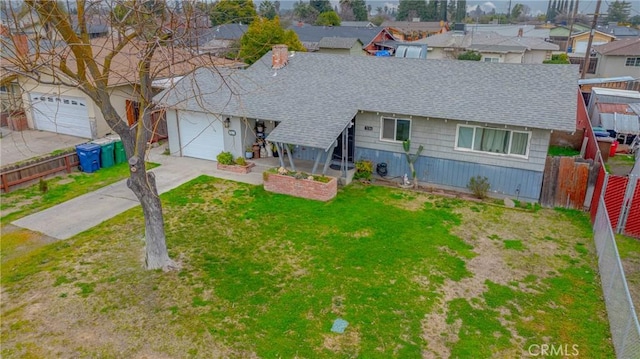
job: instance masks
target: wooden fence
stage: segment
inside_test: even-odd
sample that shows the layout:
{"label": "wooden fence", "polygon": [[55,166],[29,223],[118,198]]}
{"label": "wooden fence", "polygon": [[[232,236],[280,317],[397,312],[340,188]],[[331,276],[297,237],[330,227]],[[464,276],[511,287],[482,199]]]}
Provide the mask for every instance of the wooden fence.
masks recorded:
{"label": "wooden fence", "polygon": [[590,177],[589,175],[592,170],[592,161],[586,161],[578,157],[552,157],[548,156],[546,161],[540,200],[541,205],[547,207],[560,207],[576,209],[583,209]]}
{"label": "wooden fence", "polygon": [[78,156],[75,150],[69,150],[69,152],[39,158],[20,164],[7,166],[0,169],[0,187],[2,191],[9,192],[12,186],[27,183],[63,171],[70,174],[79,164]]}

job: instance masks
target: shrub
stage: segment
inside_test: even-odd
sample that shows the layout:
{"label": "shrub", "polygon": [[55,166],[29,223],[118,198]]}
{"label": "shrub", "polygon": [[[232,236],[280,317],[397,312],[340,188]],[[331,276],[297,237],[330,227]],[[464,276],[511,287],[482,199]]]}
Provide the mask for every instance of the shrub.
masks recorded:
{"label": "shrub", "polygon": [[222,151],[216,158],[218,162],[219,163],[225,165],[230,165],[234,164],[233,154],[232,153],[227,151]]}
{"label": "shrub", "polygon": [[246,160],[242,157],[238,157],[235,161],[236,164],[240,166],[246,166],[247,164]]}
{"label": "shrub", "polygon": [[371,178],[372,173],[373,169],[373,162],[369,160],[358,160],[355,164],[356,171],[354,175],[354,179],[357,179],[370,180]]}
{"label": "shrub", "polygon": [[459,55],[458,55],[457,59],[460,60],[479,61],[481,60],[482,56],[480,53],[473,51],[468,51]]}
{"label": "shrub", "polygon": [[471,177],[468,183],[467,187],[478,199],[483,199],[487,197],[487,193],[490,188],[490,184],[487,177],[483,177],[479,176]]}

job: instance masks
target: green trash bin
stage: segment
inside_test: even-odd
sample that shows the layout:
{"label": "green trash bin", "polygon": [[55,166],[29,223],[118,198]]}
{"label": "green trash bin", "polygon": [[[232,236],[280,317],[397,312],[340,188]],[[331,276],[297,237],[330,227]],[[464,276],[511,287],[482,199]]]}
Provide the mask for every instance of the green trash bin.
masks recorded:
{"label": "green trash bin", "polygon": [[115,157],[115,163],[118,164],[125,162],[126,162],[126,154],[121,140],[118,140],[114,142]]}
{"label": "green trash bin", "polygon": [[101,149],[100,156],[100,168],[108,168],[114,166],[115,162],[114,151],[114,144],[112,140],[108,139],[98,139],[100,140],[91,141],[95,144],[100,145]]}

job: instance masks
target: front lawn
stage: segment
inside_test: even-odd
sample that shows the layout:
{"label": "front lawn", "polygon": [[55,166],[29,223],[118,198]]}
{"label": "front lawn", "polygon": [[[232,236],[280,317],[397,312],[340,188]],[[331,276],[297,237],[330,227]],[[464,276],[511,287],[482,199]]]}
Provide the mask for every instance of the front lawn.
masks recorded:
{"label": "front lawn", "polygon": [[[595,252],[588,217],[580,212],[538,209],[529,211],[380,187],[355,184],[341,190],[335,200],[326,203],[267,193],[260,187],[202,176],[162,196],[170,255],[183,266],[178,272],[143,271],[142,214],[140,208],[132,209],[70,240],[57,242],[2,262],[2,357],[139,357],[168,358],[199,357],[327,358],[346,357],[381,358],[453,357],[496,358],[528,356],[543,344],[576,346],[583,358],[609,358],[614,356],[596,268]],[[349,322],[343,334],[330,331],[334,321],[339,318]]]}
{"label": "front lawn", "polygon": [[[7,224],[17,219],[53,206],[129,177],[129,165],[125,162],[107,168],[103,168],[93,173],[74,172],[45,180],[46,184],[46,191],[43,191],[38,183],[24,188],[14,189],[7,193],[2,193],[2,201],[0,205],[2,224]],[[156,163],[146,162],[147,168],[150,169],[160,166]]]}

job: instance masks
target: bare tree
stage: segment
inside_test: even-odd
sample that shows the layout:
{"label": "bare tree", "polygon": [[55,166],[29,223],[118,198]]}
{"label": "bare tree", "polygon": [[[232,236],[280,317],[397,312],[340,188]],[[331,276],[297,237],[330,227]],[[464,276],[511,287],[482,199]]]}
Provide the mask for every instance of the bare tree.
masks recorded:
{"label": "bare tree", "polygon": [[[97,105],[109,127],[121,137],[128,160],[130,175],[127,184],[139,200],[143,211],[146,246],[145,266],[149,269],[171,269],[177,266],[168,254],[166,243],[162,205],[157,191],[155,175],[145,169],[145,159],[152,128],[153,94],[152,82],[156,76],[171,77],[180,66],[193,68],[196,56],[176,48],[176,44],[183,44],[177,37],[188,38],[190,15],[185,13],[196,6],[180,6],[177,12],[164,1],[155,0],[105,1],[77,0],[65,8],[63,3],[46,0],[26,0],[25,5],[35,16],[43,30],[33,38],[31,53],[25,56],[13,56],[3,59],[3,69],[41,84],[72,87],[80,90]],[[120,117],[112,101],[112,85],[119,81],[129,81],[133,86],[133,94],[138,104],[137,122],[130,124]],[[107,37],[92,39],[88,30],[91,17],[97,14],[101,15],[109,24],[111,32]],[[14,35],[12,42],[15,49],[21,46]],[[14,33],[20,32],[19,21],[15,21]]]}

